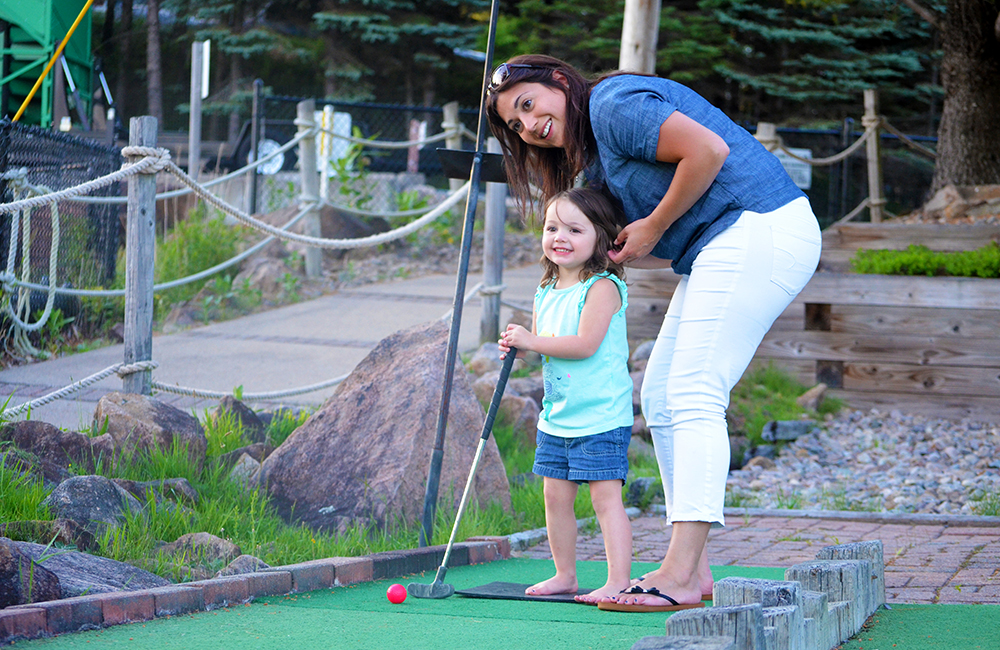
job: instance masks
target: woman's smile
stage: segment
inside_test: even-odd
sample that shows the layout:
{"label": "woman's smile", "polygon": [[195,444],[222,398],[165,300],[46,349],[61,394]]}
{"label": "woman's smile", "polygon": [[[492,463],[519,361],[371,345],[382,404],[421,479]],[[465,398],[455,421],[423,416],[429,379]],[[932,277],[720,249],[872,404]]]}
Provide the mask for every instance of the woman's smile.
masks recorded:
{"label": "woman's smile", "polygon": [[564,126],[566,115],[566,97],[563,92],[540,83],[532,82],[522,82],[500,91],[497,95],[496,109],[498,114],[507,124],[525,143],[540,147],[561,148],[564,144]]}

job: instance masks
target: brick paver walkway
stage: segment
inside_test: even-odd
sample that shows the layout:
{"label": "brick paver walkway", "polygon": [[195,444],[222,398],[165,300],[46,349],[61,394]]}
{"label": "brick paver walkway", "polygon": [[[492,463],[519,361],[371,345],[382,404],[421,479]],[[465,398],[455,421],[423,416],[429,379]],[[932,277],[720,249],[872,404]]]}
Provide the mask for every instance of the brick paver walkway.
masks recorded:
{"label": "brick paver walkway", "polygon": [[[812,560],[823,546],[880,539],[884,547],[886,599],[890,603],[973,603],[1000,604],[1000,525],[962,525],[961,521],[943,518],[936,524],[931,517],[883,517],[876,520],[862,515],[855,519],[848,514],[838,519],[793,516],[755,515],[734,516],[726,513],[727,527],[711,531],[709,541],[709,562],[714,565],[787,567]],[[643,516],[633,521],[634,559],[640,562],[659,562],[663,558],[670,539],[670,530],[661,516]],[[605,560],[602,537],[599,531],[592,536],[580,535],[577,546],[578,560]],[[525,557],[552,558],[546,541],[522,553]]]}

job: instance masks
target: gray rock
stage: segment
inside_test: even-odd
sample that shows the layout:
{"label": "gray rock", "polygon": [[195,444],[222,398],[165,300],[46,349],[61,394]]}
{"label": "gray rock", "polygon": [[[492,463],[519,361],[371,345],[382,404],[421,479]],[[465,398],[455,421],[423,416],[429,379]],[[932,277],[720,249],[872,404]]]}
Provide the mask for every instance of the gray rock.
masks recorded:
{"label": "gray rock", "polygon": [[216,577],[220,577],[258,572],[259,571],[270,568],[270,566],[258,558],[251,555],[244,554],[236,558],[216,574]]}
{"label": "gray rock", "polygon": [[251,443],[266,443],[266,426],[253,410],[232,396],[225,396],[210,417],[215,421],[224,414],[231,414],[243,428],[243,438]]}
{"label": "gray rock", "polygon": [[[544,383],[541,375],[532,375],[525,377],[518,377],[509,379],[506,390],[512,393],[532,398],[536,404],[541,404],[544,397]],[[494,378],[494,385],[496,380]]]}
{"label": "gray rock", "polygon": [[20,549],[21,542],[16,542],[4,537],[0,537],[0,609],[10,606],[61,599],[63,594],[58,578],[49,570],[37,563]]}
{"label": "gray rock", "polygon": [[626,506],[643,507],[658,496],[662,500],[664,497],[662,486],[659,479],[654,477],[636,477],[628,485],[625,501]]}
{"label": "gray rock", "polygon": [[[448,326],[445,321],[435,321],[391,335],[379,343],[319,409],[262,463],[259,480],[267,489],[278,512],[287,519],[295,518],[319,530],[334,530],[348,518],[386,522],[398,517],[413,524],[423,512],[424,488],[436,431],[437,414],[440,404]],[[460,364],[456,366],[452,389],[439,492],[439,502],[459,502],[486,417]],[[492,436],[488,439],[472,493],[482,506],[495,499],[508,509],[510,504],[506,472]]]}
{"label": "gray rock", "polygon": [[134,591],[170,585],[168,580],[129,564],[76,551],[57,550],[38,544],[26,542],[14,542],[20,551],[40,564],[56,576],[62,589],[62,597],[66,598],[89,594],[119,591]]}
{"label": "gray rock", "polygon": [[127,455],[138,452],[147,452],[155,448],[169,451],[174,443],[186,446],[190,460],[199,469],[203,466],[207,443],[202,427],[197,419],[181,410],[148,396],[113,392],[107,394],[100,399],[95,410],[94,421],[95,431],[105,428],[120,450]]}
{"label": "gray rock", "polygon": [[230,562],[242,554],[240,547],[229,541],[206,532],[184,534],[176,540],[157,549],[158,553],[169,556],[183,555],[187,561],[202,564],[209,564],[215,562]]}
{"label": "gray rock", "polygon": [[54,543],[63,546],[75,546],[78,550],[88,551],[96,548],[95,537],[80,524],[69,519],[56,519],[37,521],[17,521],[0,524],[0,537],[6,537],[15,541],[29,541],[39,543]]}
{"label": "gray rock", "polygon": [[501,400],[498,411],[498,419],[511,424],[515,435],[520,437],[528,448],[533,448],[536,443],[537,428],[540,406],[530,397],[515,395],[509,395],[505,393]]}
{"label": "gray rock", "polygon": [[762,438],[766,441],[770,442],[794,440],[811,432],[816,426],[815,420],[789,420],[787,421],[771,421],[765,424],[762,430]]}
{"label": "gray rock", "polygon": [[45,465],[52,465],[65,470],[71,467],[78,473],[89,473],[93,471],[95,458],[105,451],[99,444],[96,450],[93,439],[81,433],[75,432],[63,431],[52,425],[44,422],[28,420],[9,423],[0,427],[0,442],[10,441],[18,448],[34,455]]}
{"label": "gray rock", "polygon": [[130,493],[107,478],[100,476],[80,476],[70,478],[59,485],[43,502],[57,517],[78,521],[87,531],[99,536],[108,526],[117,527],[126,521],[127,516],[141,514],[144,506]]}
{"label": "gray rock", "polygon": [[630,362],[634,364],[641,361],[643,362],[647,361],[655,344],[655,340],[646,340],[639,344],[633,351],[630,358]]}
{"label": "gray rock", "polygon": [[221,455],[217,457],[217,462],[224,467],[232,466],[239,462],[243,455],[246,455],[259,463],[274,451],[275,447],[266,443],[254,443],[254,444],[239,448]]}
{"label": "gray rock", "polygon": [[488,372],[495,371],[499,372],[502,363],[499,358],[499,351],[496,343],[488,342],[482,344],[470,360],[467,365],[469,372],[478,377],[483,375]]}

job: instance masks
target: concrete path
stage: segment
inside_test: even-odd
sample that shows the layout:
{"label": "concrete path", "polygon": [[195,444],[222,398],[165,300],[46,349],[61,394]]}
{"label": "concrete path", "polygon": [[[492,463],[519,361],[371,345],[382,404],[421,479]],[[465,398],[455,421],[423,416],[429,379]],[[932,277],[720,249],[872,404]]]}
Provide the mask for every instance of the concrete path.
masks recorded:
{"label": "concrete path", "polygon": [[[709,539],[709,563],[715,565],[786,567],[816,559],[816,553],[824,546],[881,539],[884,549],[886,599],[888,603],[1000,604],[1000,518],[964,516],[801,511],[758,511],[726,508],[726,527],[712,530]],[[661,562],[670,540],[670,530],[660,515],[644,515],[633,521],[633,558],[640,562]],[[577,560],[606,561],[602,536],[598,533],[579,537],[577,545]],[[546,541],[518,555],[549,560],[552,554]]]}
{"label": "concrete path", "polygon": [[[349,373],[381,339],[401,329],[437,319],[451,311],[456,284],[456,277],[439,275],[349,289],[269,311],[172,334],[154,336],[152,358],[160,364],[153,372],[155,382],[205,390],[229,392],[242,385],[244,393],[270,392],[311,385]],[[0,395],[13,406],[47,394],[123,361],[122,344],[0,371]],[[122,381],[113,375],[67,398],[35,409],[29,417],[75,431],[90,426],[97,401],[106,393],[122,389]],[[530,307],[541,271],[535,264],[523,268],[505,270],[503,301]],[[481,298],[475,297],[465,305],[458,351],[465,352],[479,348]],[[200,415],[217,401],[162,392],[155,396],[167,403]],[[319,406],[334,391],[334,387],[280,400],[286,405]],[[469,275],[467,290],[481,281],[481,276]],[[513,311],[505,307],[500,314],[503,326]],[[278,404],[254,402],[256,408]]]}

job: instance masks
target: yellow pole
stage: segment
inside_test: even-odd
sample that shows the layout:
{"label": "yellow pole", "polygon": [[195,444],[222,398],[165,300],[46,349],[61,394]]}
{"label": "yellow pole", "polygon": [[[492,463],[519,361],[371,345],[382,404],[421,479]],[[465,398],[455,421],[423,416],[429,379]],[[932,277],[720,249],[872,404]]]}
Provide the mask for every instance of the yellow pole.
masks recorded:
{"label": "yellow pole", "polygon": [[85,5],[77,17],[67,34],[58,47],[53,56],[36,82],[14,117],[12,121],[17,122],[22,115],[33,97],[41,85],[44,79],[51,69],[56,60],[58,59],[75,30],[92,4],[94,0],[87,0]]}

